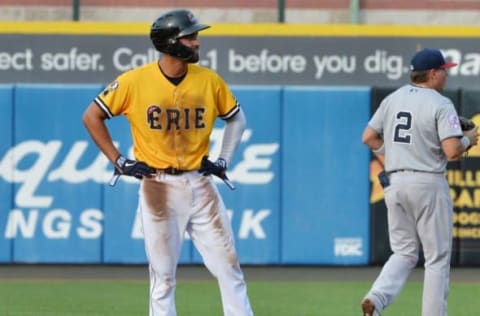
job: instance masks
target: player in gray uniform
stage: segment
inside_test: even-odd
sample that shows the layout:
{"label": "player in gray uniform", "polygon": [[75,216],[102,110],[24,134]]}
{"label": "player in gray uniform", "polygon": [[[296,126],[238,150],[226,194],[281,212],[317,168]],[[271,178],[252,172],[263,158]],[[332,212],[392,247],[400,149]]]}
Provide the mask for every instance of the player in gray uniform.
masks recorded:
{"label": "player in gray uniform", "polygon": [[447,69],[457,65],[445,61],[441,52],[436,49],[425,49],[416,53],[411,60],[411,83],[398,89],[384,99],[368,124],[361,139],[376,155],[384,155],[386,173],[390,183],[384,188],[385,200],[388,211],[388,221],[390,244],[393,253],[385,264],[380,274],[363,300],[361,305],[364,316],[380,315],[385,308],[394,302],[404,285],[411,271],[417,264],[420,248],[423,247],[425,262],[424,282],[422,308],[422,316],[446,316],[448,294],[453,222],[453,205],[449,192],[449,186],[445,176],[446,165],[449,160],[459,159],[470,146],[478,144],[477,127],[467,132],[462,132],[457,113],[451,101],[440,94],[444,87],[447,76]]}

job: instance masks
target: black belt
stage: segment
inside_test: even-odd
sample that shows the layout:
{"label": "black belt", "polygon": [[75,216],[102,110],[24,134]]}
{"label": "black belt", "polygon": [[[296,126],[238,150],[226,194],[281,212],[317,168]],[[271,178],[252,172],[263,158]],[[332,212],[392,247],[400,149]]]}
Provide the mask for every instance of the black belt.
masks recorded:
{"label": "black belt", "polygon": [[178,169],[171,167],[167,167],[169,168],[160,169],[156,169],[160,172],[170,175],[180,175],[186,172],[191,171],[189,170],[184,170]]}
{"label": "black belt", "polygon": [[398,172],[424,172],[422,171],[421,171],[413,169],[396,169],[398,170],[394,170],[387,173],[390,174],[392,174]]}
{"label": "black belt", "polygon": [[386,173],[389,175],[390,175],[394,173],[401,172],[412,172],[425,173],[438,174],[442,174],[445,172],[436,172],[426,171],[411,169],[396,169],[398,170],[394,170]]}

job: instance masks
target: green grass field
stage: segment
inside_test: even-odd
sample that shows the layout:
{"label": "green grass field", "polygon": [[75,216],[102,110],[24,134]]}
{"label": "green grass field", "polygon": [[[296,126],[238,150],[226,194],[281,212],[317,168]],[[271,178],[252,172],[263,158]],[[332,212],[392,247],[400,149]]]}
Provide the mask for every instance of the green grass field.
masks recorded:
{"label": "green grass field", "polygon": [[[133,281],[17,281],[0,281],[0,316],[66,316],[70,315],[81,316],[123,316],[147,315],[148,282]],[[268,281],[248,281],[249,294],[256,316],[350,316],[360,315],[359,302],[371,284],[366,282]],[[177,288],[177,311],[179,316],[211,316],[222,315],[220,300],[216,283],[212,281],[179,281]],[[471,316],[480,314],[480,304],[477,299],[480,295],[480,284],[472,283],[455,283],[451,285],[449,304],[449,316]],[[385,316],[408,316],[419,315],[421,300],[421,284],[417,282],[409,282],[396,303],[385,311]]]}

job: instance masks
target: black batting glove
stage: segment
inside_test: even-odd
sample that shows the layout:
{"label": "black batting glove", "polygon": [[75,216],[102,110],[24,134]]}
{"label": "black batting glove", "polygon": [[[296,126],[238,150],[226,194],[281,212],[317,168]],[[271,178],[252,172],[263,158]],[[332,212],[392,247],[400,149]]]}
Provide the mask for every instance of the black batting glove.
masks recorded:
{"label": "black batting glove", "polygon": [[203,157],[200,168],[201,169],[197,170],[205,176],[212,174],[218,177],[222,178],[225,176],[227,168],[227,164],[225,160],[221,158],[218,159],[214,162],[210,161],[207,157]]}
{"label": "black batting glove", "polygon": [[115,169],[115,173],[119,173],[118,168],[121,170],[122,175],[132,176],[138,179],[142,179],[145,175],[148,177],[155,173],[156,173],[156,169],[149,166],[145,163],[141,161],[131,160],[126,158],[121,155],[116,159],[116,164],[117,168]]}

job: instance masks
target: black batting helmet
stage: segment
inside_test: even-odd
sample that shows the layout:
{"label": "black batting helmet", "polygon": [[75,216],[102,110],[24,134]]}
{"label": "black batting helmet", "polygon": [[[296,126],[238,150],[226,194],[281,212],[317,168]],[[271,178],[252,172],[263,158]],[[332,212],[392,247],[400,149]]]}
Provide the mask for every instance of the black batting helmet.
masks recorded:
{"label": "black batting helmet", "polygon": [[151,27],[150,37],[155,48],[159,51],[166,54],[177,57],[188,62],[196,54],[192,49],[181,44],[179,38],[187,36],[210,27],[209,25],[200,24],[192,13],[187,10],[179,9],[181,10],[174,10],[164,13],[155,20]]}

